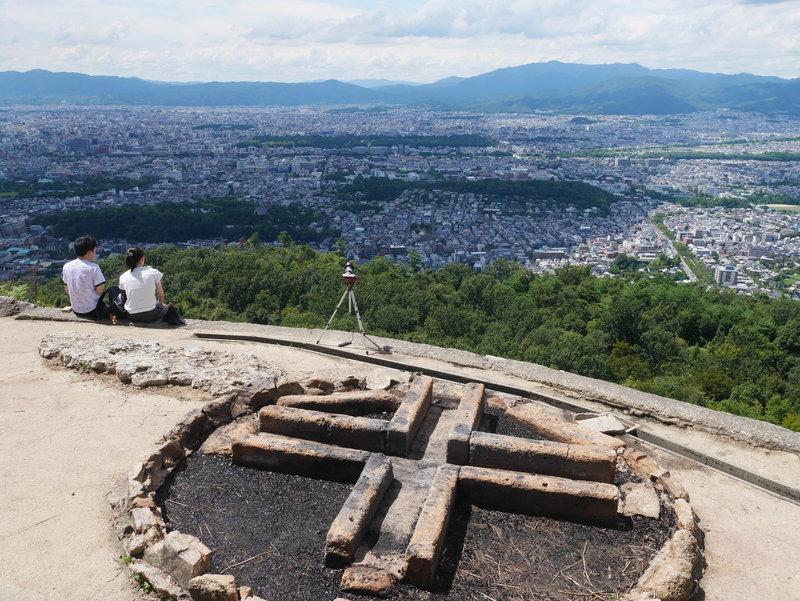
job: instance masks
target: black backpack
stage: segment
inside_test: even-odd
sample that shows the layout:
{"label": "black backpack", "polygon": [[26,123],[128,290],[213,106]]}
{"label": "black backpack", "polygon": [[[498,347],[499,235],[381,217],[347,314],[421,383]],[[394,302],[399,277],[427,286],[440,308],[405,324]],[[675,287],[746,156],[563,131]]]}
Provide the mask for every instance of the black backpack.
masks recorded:
{"label": "black backpack", "polygon": [[117,286],[110,286],[107,291],[108,303],[112,314],[118,318],[128,318],[128,313],[125,309],[125,304],[127,300],[127,296],[124,290],[121,289]]}

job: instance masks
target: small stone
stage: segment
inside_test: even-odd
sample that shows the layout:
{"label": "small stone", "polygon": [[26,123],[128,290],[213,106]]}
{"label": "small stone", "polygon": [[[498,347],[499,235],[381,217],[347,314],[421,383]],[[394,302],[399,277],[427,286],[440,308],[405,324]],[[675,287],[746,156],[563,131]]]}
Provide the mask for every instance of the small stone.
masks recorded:
{"label": "small stone", "polygon": [[377,368],[368,374],[365,384],[365,388],[369,390],[387,390],[393,386],[400,383],[409,381],[408,374],[404,374],[395,370],[391,370],[383,368]]}
{"label": "small stone", "polygon": [[668,471],[663,469],[655,460],[645,453],[633,448],[628,448],[623,452],[623,456],[629,468],[635,473],[644,479],[655,481],[660,476],[664,474],[668,475]]}
{"label": "small stone", "polygon": [[308,388],[314,388],[322,390],[326,393],[331,393],[334,389],[334,384],[328,380],[323,379],[319,378],[313,378],[307,381],[305,385]]}
{"label": "small stone", "polygon": [[239,601],[239,591],[235,584],[235,576],[214,574],[205,574],[191,579],[188,583],[188,590],[193,601]]}
{"label": "small stone", "polygon": [[621,513],[627,516],[638,515],[654,519],[660,518],[660,501],[653,485],[646,481],[642,483],[635,483],[631,482],[623,484],[620,488],[623,496]]}
{"label": "small stone", "polygon": [[697,522],[696,524],[694,513],[689,502],[682,498],[675,499],[674,508],[676,516],[676,524],[678,529],[682,529],[690,531],[693,535],[697,536]]}
{"label": "small stone", "polygon": [[582,419],[577,419],[581,416],[576,416],[576,422],[599,432],[609,435],[621,435],[625,433],[626,429],[625,425],[614,417],[606,414],[602,414],[594,417],[589,417]]}
{"label": "small stone", "polygon": [[361,381],[358,377],[350,375],[343,378],[336,385],[336,389],[361,389]]}
{"label": "small stone", "polygon": [[253,593],[251,588],[247,586],[240,586],[239,589],[239,599],[244,600],[253,597]]}
{"label": "small stone", "polygon": [[174,599],[185,598],[186,594],[180,588],[174,579],[159,569],[143,561],[135,561],[130,567],[131,573],[140,577],[149,582],[154,592],[158,595]]}
{"label": "small stone", "polygon": [[376,596],[385,598],[390,596],[394,589],[395,579],[388,571],[368,566],[358,565],[347,568],[344,572],[341,582],[341,591]]}

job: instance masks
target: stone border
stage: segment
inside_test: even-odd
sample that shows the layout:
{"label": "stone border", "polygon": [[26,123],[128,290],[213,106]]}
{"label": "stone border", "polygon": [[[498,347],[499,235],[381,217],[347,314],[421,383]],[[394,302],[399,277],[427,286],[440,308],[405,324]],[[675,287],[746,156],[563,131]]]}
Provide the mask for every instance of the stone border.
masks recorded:
{"label": "stone border", "polygon": [[[259,601],[248,587],[237,587],[229,575],[207,574],[213,554],[198,538],[175,531],[167,533],[161,510],[154,501],[154,495],[180,461],[198,448],[210,432],[242,415],[256,411],[262,406],[286,394],[296,393],[304,387],[298,382],[272,379],[261,387],[228,394],[190,412],[167,434],[159,447],[134,465],[115,483],[107,498],[113,510],[112,523],[126,555],[131,558],[128,565],[131,576],[146,580],[156,594],[180,601],[191,599],[198,601],[237,601],[248,599]],[[370,454],[364,452],[352,451],[361,454],[362,461],[358,464],[358,472]]]}

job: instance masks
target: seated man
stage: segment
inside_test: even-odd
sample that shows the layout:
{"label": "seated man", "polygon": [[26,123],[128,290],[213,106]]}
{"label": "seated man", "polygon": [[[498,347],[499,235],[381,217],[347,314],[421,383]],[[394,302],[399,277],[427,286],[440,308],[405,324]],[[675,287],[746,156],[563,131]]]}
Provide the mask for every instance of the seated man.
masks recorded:
{"label": "seated man", "polygon": [[79,317],[95,319],[109,317],[111,313],[109,306],[104,302],[102,296],[105,291],[105,279],[100,268],[94,261],[97,254],[97,242],[95,238],[87,235],[78,238],[73,245],[77,258],[65,264],[63,268],[62,279],[66,292],[69,296],[73,312]]}

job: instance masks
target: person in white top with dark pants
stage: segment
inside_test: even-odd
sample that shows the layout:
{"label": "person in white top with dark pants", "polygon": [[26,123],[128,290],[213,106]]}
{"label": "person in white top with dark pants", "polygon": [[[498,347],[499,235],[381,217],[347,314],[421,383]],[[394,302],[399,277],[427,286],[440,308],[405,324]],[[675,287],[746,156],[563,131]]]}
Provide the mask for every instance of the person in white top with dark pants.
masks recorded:
{"label": "person in white top with dark pants", "polygon": [[100,268],[95,262],[97,254],[97,241],[93,236],[87,235],[78,238],[73,245],[77,258],[65,264],[62,273],[62,279],[65,291],[69,295],[72,311],[79,317],[94,319],[109,317],[111,313],[109,306],[103,301],[103,295],[106,289],[106,281]]}
{"label": "person in white top with dark pants", "polygon": [[150,322],[157,321],[165,316],[169,308],[164,303],[165,296],[161,282],[163,275],[159,270],[144,265],[144,250],[138,246],[133,246],[128,249],[125,260],[128,270],[119,277],[119,286],[126,294],[125,308],[131,321]]}

